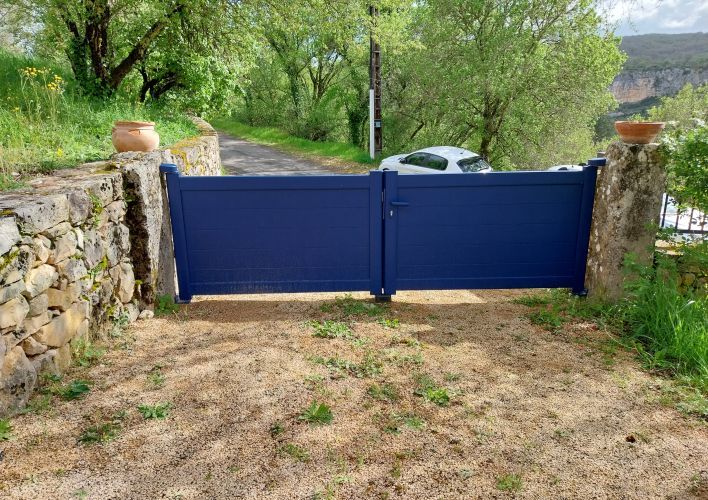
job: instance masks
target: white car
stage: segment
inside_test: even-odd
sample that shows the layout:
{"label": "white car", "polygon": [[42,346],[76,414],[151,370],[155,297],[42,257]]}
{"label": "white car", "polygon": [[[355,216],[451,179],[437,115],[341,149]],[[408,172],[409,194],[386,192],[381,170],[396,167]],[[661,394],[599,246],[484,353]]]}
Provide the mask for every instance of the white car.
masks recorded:
{"label": "white car", "polygon": [[558,165],[551,167],[546,170],[550,171],[582,171],[583,169],[583,165],[575,165],[569,164],[567,165]]}
{"label": "white car", "polygon": [[394,170],[404,174],[430,174],[437,173],[441,174],[456,173],[483,173],[492,171],[492,167],[478,154],[461,148],[444,146],[440,146],[419,150],[412,153],[388,157],[381,161],[379,170]]}

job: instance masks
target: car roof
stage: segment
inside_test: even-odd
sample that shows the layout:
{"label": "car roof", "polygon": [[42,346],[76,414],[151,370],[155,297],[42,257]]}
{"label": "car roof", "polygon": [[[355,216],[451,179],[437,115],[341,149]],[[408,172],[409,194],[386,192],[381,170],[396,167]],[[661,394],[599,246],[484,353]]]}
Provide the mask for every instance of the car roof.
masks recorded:
{"label": "car roof", "polygon": [[461,159],[462,158],[479,156],[478,154],[468,150],[461,148],[449,146],[437,146],[433,147],[430,147],[416,151],[417,152],[422,152],[434,154],[448,158],[453,158],[457,157]]}

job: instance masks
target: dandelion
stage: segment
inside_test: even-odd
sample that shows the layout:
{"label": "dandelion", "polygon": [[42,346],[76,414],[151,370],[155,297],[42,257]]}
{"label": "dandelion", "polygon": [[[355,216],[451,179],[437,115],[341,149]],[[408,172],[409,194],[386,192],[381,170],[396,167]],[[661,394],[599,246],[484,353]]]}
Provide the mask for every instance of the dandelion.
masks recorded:
{"label": "dandelion", "polygon": [[64,153],[62,148],[58,148],[56,152],[56,156],[58,157],[62,157]]}

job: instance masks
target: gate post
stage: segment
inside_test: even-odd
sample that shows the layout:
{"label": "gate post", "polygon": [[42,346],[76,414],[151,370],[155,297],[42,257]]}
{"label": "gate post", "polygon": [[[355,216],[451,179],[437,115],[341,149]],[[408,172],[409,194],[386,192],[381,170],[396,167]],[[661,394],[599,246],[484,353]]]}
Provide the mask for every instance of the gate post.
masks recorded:
{"label": "gate post", "polygon": [[179,173],[177,166],[173,164],[160,164],[160,172],[164,174],[166,179],[168,200],[170,209],[170,219],[172,230],[175,260],[177,269],[178,287],[178,294],[177,301],[180,303],[190,303],[192,296],[189,286],[189,273],[187,255],[186,237],[184,227],[184,218],[181,195]]}
{"label": "gate post", "polygon": [[589,297],[602,301],[615,301],[623,296],[624,258],[629,253],[637,254],[640,263],[650,264],[655,243],[656,229],[666,181],[665,162],[659,150],[659,144],[640,145],[615,142],[607,148],[607,165],[601,173],[598,184],[596,205],[593,217],[587,270]]}
{"label": "gate post", "polygon": [[585,285],[586,266],[590,236],[598,167],[605,166],[605,158],[595,158],[589,160],[587,164],[583,169],[583,185],[581,197],[581,205],[579,219],[579,227],[576,245],[575,277],[572,292],[576,295],[586,296],[587,292]]}

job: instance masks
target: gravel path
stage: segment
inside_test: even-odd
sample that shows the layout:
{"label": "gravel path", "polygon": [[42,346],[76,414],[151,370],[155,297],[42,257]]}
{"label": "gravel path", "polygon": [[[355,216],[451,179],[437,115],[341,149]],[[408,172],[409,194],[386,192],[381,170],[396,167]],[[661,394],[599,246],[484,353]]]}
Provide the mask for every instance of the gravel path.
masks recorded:
{"label": "gravel path", "polygon": [[312,175],[333,174],[332,170],[325,166],[314,161],[287,154],[271,147],[261,145],[229,135],[223,132],[219,132],[219,141],[222,164],[227,174],[232,175],[255,175],[262,176],[285,175]]}
{"label": "gravel path", "polygon": [[[708,427],[661,404],[663,382],[641,371],[629,354],[608,352],[603,334],[590,324],[572,324],[554,335],[527,322],[528,308],[512,302],[518,291],[401,292],[389,306],[373,305],[363,293],[343,301],[334,294],[262,295],[199,298],[173,316],[137,322],[114,343],[98,365],[78,369],[64,378],[91,380],[91,392],[78,402],[55,399],[43,414],[30,413],[13,419],[14,439],[0,444],[0,496],[11,498],[237,498],[448,499],[471,498],[705,498],[708,493]],[[334,417],[329,425],[311,425],[299,417],[313,401],[327,403]],[[115,434],[103,444],[78,444],[77,440],[87,429],[112,422]],[[315,337],[311,320],[343,321],[333,338]],[[143,419],[137,406],[170,403],[171,409],[165,419]]]}

